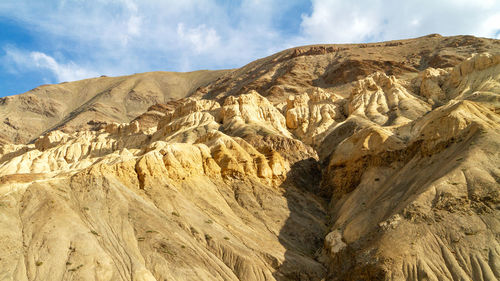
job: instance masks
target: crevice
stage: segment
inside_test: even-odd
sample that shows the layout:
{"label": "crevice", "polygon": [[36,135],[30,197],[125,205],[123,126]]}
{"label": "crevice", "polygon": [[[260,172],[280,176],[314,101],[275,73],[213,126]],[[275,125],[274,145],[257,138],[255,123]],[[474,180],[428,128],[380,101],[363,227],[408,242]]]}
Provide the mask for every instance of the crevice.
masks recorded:
{"label": "crevice", "polygon": [[309,158],[294,163],[288,173],[285,182],[280,186],[286,191],[283,195],[286,199],[290,213],[281,230],[278,238],[281,244],[286,248],[285,259],[273,276],[278,280],[324,280],[327,273],[326,267],[318,260],[317,253],[321,251],[326,230],[327,212],[327,199],[318,196],[319,186],[322,174],[318,161],[313,158]]}

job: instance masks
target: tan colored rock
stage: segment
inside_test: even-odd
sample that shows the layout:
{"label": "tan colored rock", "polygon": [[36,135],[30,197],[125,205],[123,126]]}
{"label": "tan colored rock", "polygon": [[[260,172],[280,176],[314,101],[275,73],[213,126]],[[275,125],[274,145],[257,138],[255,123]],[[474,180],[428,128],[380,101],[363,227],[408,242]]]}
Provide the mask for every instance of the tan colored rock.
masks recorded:
{"label": "tan colored rock", "polygon": [[136,121],[132,121],[134,122],[122,124],[116,123],[112,123],[107,125],[102,129],[106,132],[110,134],[123,135],[127,135],[134,134],[139,132],[139,123]]}
{"label": "tan colored rock", "polygon": [[224,126],[227,130],[238,132],[237,134],[245,134],[244,130],[261,130],[268,131],[269,134],[280,134],[287,137],[291,137],[290,133],[286,128],[286,121],[283,115],[265,98],[255,91],[250,91],[249,93],[241,95],[237,97],[228,97],[225,101],[223,106],[220,112],[222,121]]}
{"label": "tan colored rock", "polygon": [[457,87],[462,82],[466,82],[463,77],[477,71],[481,71],[492,67],[500,64],[500,54],[480,53],[482,54],[477,54],[469,58],[454,68],[450,75],[451,75],[450,79],[453,86]]}
{"label": "tan colored rock", "polygon": [[92,78],[79,81],[63,83],[55,85],[43,85],[21,95],[6,97],[0,101],[0,124],[1,130],[0,137],[18,144],[25,143],[35,139],[45,132],[56,129],[68,133],[84,129],[92,129],[97,124],[114,122],[119,123],[128,123],[151,106],[158,103],[166,103],[170,100],[184,98],[201,86],[211,81],[215,80],[228,71],[222,70],[220,71],[198,71],[186,73],[160,72],[153,72],[117,77],[106,77]]}
{"label": "tan colored rock", "polygon": [[49,132],[49,133],[39,138],[35,141],[35,148],[36,148],[41,151],[45,150],[49,148],[53,147],[62,142],[67,141],[68,137],[68,135],[60,131],[56,130],[56,131]]}
{"label": "tan colored rock", "polygon": [[198,143],[202,141],[209,146],[213,158],[219,167],[222,177],[229,178],[236,178],[251,177],[262,178],[267,183],[279,184],[284,180],[289,169],[289,165],[277,152],[272,152],[267,156],[261,153],[248,143],[242,139],[238,138],[231,138],[221,133],[212,133],[198,140]]}
{"label": "tan colored rock", "polygon": [[175,110],[172,112],[167,113],[165,117],[159,122],[158,127],[163,127],[174,120],[196,112],[211,111],[217,110],[220,106],[218,102],[210,100],[198,100],[189,98],[185,100],[182,100],[178,105],[177,103]]}
{"label": "tan colored rock", "polygon": [[444,82],[447,77],[448,72],[447,74],[446,70],[440,69],[428,68],[421,73],[420,77],[421,81],[420,88],[420,95],[425,97],[432,102],[445,101],[446,97],[446,94],[441,87],[443,86]]}
{"label": "tan colored rock", "polygon": [[500,88],[500,54],[487,54],[479,54],[472,57],[454,68],[447,85],[448,87],[449,95],[460,100],[470,100],[480,103],[496,112],[500,112],[500,98],[499,94]]}
{"label": "tan colored rock", "polygon": [[221,170],[212,157],[210,150],[206,145],[202,144],[191,145],[189,144],[178,143],[178,144],[167,145],[166,147],[160,150],[160,152],[163,156],[163,161],[168,172],[169,178],[181,180],[191,177],[201,176],[205,175],[211,177],[219,177]]}
{"label": "tan colored rock", "polygon": [[[486,201],[468,196],[467,183],[481,181],[481,185],[473,184],[475,192],[482,194],[498,189],[498,185],[489,174],[498,159],[491,152],[493,139],[498,133],[498,116],[482,105],[467,101],[452,101],[422,117],[393,131],[375,127],[361,130],[342,142],[330,158],[329,167],[323,177],[323,188],[333,188],[335,217],[330,239],[324,242],[325,255],[330,256],[332,262],[341,261],[351,265],[354,273],[358,267],[365,268],[375,266],[369,260],[361,266],[356,260],[346,261],[351,254],[344,251],[335,252],[334,233],[337,238],[340,230],[343,243],[361,243],[364,250],[376,249],[404,270],[383,264],[378,264],[368,276],[372,276],[389,269],[395,277],[418,280],[420,272],[438,279],[444,276],[473,276],[477,271],[492,276],[496,266],[488,265],[485,257],[478,257],[477,263],[485,265],[484,270],[471,263],[469,271],[460,265],[461,255],[476,256],[481,251],[468,239],[460,238],[464,231],[475,236],[476,241],[495,240],[492,245],[484,245],[483,250],[493,252],[499,242],[492,238],[495,232],[490,221],[485,225],[481,221],[480,216],[492,216],[494,212]],[[432,269],[441,264],[447,264],[444,273]],[[345,276],[339,267],[332,266],[332,272]],[[488,215],[475,208],[479,205],[486,207]],[[370,238],[373,232],[384,233],[380,238]],[[488,159],[492,164],[482,164],[480,159]],[[407,251],[400,251],[401,247],[409,247]],[[433,252],[436,247],[445,251]],[[481,139],[481,147],[474,144]],[[355,276],[367,276],[360,272]],[[406,137],[402,132],[411,132]],[[427,235],[420,232],[425,228]],[[404,130],[405,126],[412,130]],[[429,248],[429,243],[435,246]]]}
{"label": "tan colored rock", "polygon": [[154,140],[162,140],[172,142],[187,142],[191,143],[196,141],[201,136],[212,130],[217,130],[220,126],[213,115],[207,112],[193,112],[167,123],[160,121],[157,130],[152,136]]}
{"label": "tan colored rock", "polygon": [[419,117],[430,110],[430,106],[415,96],[402,86],[399,80],[393,76],[388,76],[383,73],[377,72],[362,80],[358,81],[351,94],[348,107],[349,115],[355,115],[364,117],[380,125],[404,124]]}
{"label": "tan colored rock", "polygon": [[[497,41],[465,36],[447,38],[435,35],[415,39],[360,45],[310,46],[287,50],[228,73],[210,84],[177,84],[176,92],[197,91],[197,95],[149,108],[145,105],[162,97],[163,90],[174,89],[162,80],[135,79],[97,79],[64,84],[68,100],[39,90],[19,98],[7,97],[0,102],[12,112],[3,122],[8,140],[15,135],[12,130],[29,130],[17,137],[34,136],[31,144],[0,143],[0,279],[13,280],[349,280],[495,280],[500,278],[499,185],[500,172],[498,99],[499,71],[495,55],[481,54],[459,63],[475,49],[498,50]],[[42,117],[43,137],[12,114],[18,106],[30,112],[27,121]],[[92,121],[79,131],[69,129],[87,119]],[[89,98],[89,108],[74,107]],[[84,92],[77,102],[71,91]],[[137,112],[144,105],[148,112]],[[374,51],[383,59],[370,55]]]}
{"label": "tan colored rock", "polygon": [[342,113],[341,103],[337,102],[343,99],[333,94],[328,93],[319,88],[314,88],[301,95],[293,96],[289,96],[286,108],[286,117],[287,127],[300,139],[307,144],[313,145],[322,141],[321,136],[325,134],[329,128],[345,118]]}

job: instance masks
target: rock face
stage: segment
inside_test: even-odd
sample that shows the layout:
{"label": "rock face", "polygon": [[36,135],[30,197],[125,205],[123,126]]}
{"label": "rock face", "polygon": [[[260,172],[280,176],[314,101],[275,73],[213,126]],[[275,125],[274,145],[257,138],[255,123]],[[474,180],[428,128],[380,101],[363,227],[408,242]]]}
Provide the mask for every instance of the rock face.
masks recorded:
{"label": "rock face", "polygon": [[[137,114],[122,121],[107,117],[92,121],[88,129],[69,128],[81,118],[65,119],[52,130],[35,136],[31,143],[3,143],[0,147],[0,280],[389,280],[496,280],[500,278],[500,124],[500,41],[467,37],[431,37],[364,45],[316,46],[291,49],[233,71],[194,91],[192,96],[129,111]],[[63,99],[52,99],[55,108],[69,107]],[[385,60],[370,56],[371,48],[381,50]],[[365,57],[338,58],[343,54],[357,54],[362,49]],[[41,123],[49,124],[54,117],[37,115]],[[46,110],[51,108],[46,99],[39,98]],[[11,102],[26,99],[21,96],[10,98]],[[496,52],[473,54],[484,49]],[[36,102],[28,101],[25,106],[36,106]],[[431,47],[436,47],[434,53],[426,52]],[[419,58],[409,55],[418,51]]]}

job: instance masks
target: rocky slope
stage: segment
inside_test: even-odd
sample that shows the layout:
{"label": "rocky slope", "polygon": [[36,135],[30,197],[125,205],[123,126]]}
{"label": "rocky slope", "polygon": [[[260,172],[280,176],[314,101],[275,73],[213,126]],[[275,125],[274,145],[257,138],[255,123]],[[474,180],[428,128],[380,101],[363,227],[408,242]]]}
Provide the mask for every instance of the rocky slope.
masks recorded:
{"label": "rocky slope", "polygon": [[434,35],[415,39],[363,45],[317,46],[295,48],[252,63],[238,70],[226,72],[218,79],[192,91],[193,96],[151,106],[122,123],[114,123],[106,116],[85,130],[77,130],[63,121],[30,143],[2,144],[0,154],[0,280],[496,280],[500,278],[500,46],[499,41],[469,37],[442,37]]}
{"label": "rocky slope", "polygon": [[78,130],[91,129],[97,124],[104,122],[129,122],[152,105],[182,98],[190,94],[198,88],[216,79],[227,71],[197,71],[188,73],[156,72],[143,73],[120,77],[105,77],[93,78],[80,81],[63,83],[55,85],[44,85],[22,94],[0,98],[0,141],[4,142],[25,143],[31,141],[40,135],[55,129],[71,132]]}

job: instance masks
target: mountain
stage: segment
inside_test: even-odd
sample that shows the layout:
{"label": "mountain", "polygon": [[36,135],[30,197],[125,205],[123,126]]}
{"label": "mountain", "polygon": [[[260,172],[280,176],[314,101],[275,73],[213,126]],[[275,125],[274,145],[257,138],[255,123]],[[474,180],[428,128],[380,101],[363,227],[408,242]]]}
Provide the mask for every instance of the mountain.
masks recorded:
{"label": "mountain", "polygon": [[[286,50],[234,70],[182,74],[152,73],[113,78],[105,77],[42,87],[21,95],[4,98],[0,113],[18,128],[4,129],[4,143],[0,147],[0,280],[420,280],[498,280],[500,276],[500,40],[462,36],[446,37],[431,35],[419,38],[369,44],[303,46]],[[28,105],[31,121],[22,119]],[[130,98],[139,92],[141,99]]]}

